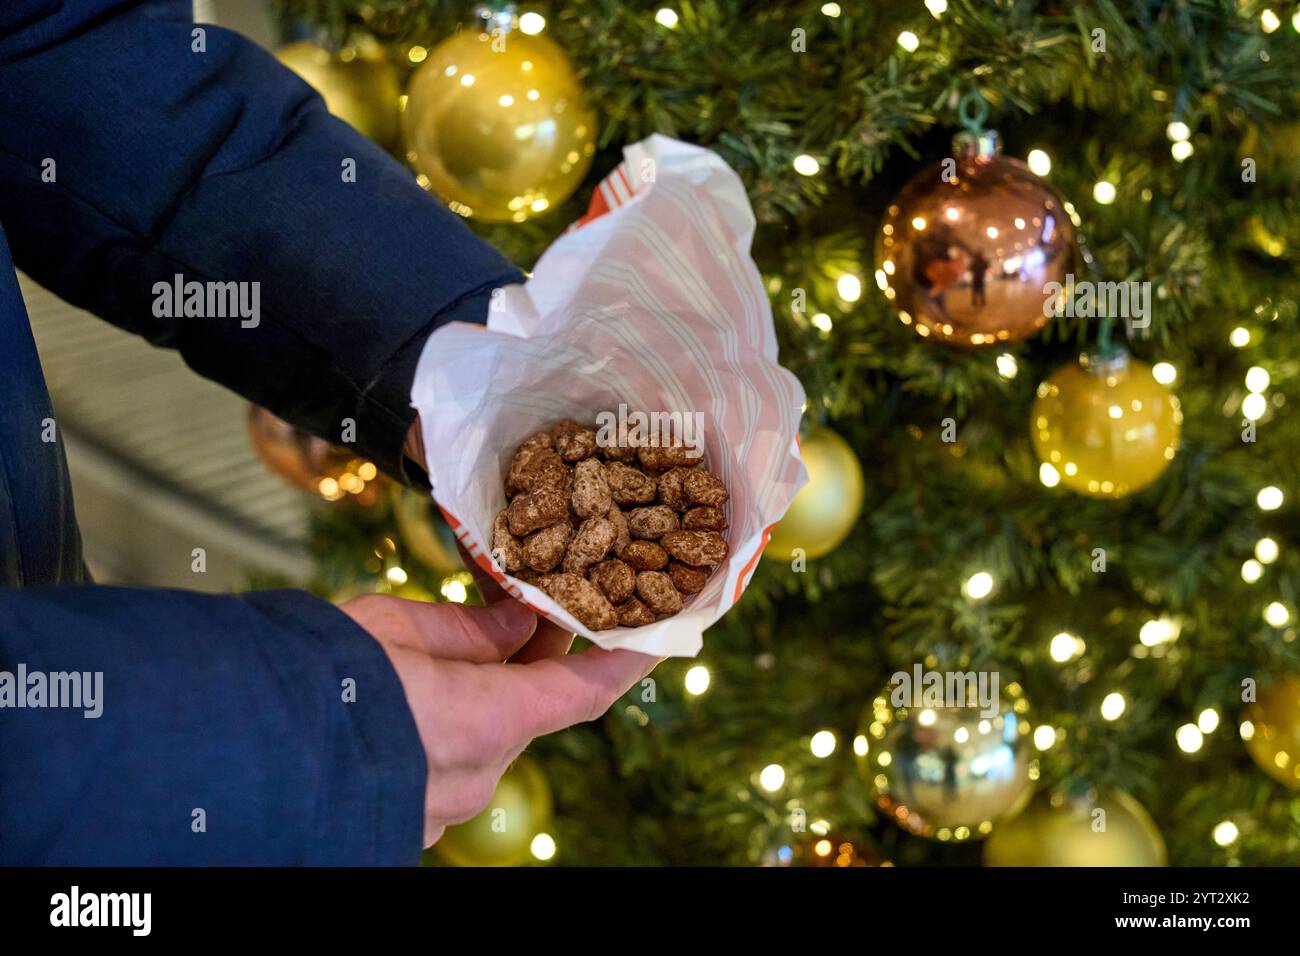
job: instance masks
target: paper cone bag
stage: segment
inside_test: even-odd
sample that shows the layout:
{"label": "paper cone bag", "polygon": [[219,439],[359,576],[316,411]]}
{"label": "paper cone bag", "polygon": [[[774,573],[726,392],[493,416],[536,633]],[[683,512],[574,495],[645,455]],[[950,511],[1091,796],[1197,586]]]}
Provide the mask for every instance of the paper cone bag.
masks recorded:
{"label": "paper cone bag", "polygon": [[[778,364],[772,313],[750,250],[755,221],[741,182],[719,157],[707,150],[656,135],[625,150],[623,163],[599,185],[586,215],[547,250],[527,283],[498,290],[485,327],[451,322],[431,335],[419,361],[411,399],[421,418],[425,452],[435,500],[472,558],[515,596],[554,622],[608,649],[623,648],[662,656],[694,656],[701,649],[703,632],[739,600],[775,524],[807,478],[795,440],[805,396],[798,379]],[[597,413],[617,410],[621,403],[632,411],[702,413],[704,467],[720,476],[731,494],[726,506],[730,555],[679,614],[642,627],[589,631],[541,590],[502,572],[490,553],[493,519],[505,506],[504,477],[520,442],[566,417],[593,427]]]}

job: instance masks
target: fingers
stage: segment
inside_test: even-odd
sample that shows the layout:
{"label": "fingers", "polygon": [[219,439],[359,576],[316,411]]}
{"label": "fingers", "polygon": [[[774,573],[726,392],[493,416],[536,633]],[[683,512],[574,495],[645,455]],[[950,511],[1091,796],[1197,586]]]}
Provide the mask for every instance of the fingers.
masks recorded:
{"label": "fingers", "polygon": [[406,602],[403,609],[422,648],[434,657],[476,663],[502,662],[512,656],[533,636],[538,620],[537,615],[524,605],[511,599],[484,606]]}
{"label": "fingers", "polygon": [[569,651],[575,638],[574,634],[543,618],[539,618],[537,629],[530,640],[516,653],[510,659],[511,663],[525,664],[551,657],[565,656]]}
{"label": "fingers", "polygon": [[496,697],[502,708],[500,718],[510,734],[523,741],[597,718],[603,714],[631,687],[647,675],[662,659],[625,650],[607,651],[594,646],[580,654],[548,658],[523,665],[505,664],[492,668],[491,679],[501,687]]}

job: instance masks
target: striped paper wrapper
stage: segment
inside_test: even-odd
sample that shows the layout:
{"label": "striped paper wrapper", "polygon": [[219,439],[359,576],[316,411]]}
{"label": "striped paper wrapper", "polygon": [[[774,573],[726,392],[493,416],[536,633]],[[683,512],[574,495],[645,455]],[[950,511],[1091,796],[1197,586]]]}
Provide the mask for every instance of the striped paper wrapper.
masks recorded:
{"label": "striped paper wrapper", "polygon": [[[588,213],[546,251],[527,283],[498,290],[484,326],[451,322],[429,338],[417,368],[411,404],[419,411],[434,498],[453,530],[475,561],[513,595],[556,623],[608,649],[623,648],[661,656],[696,656],[702,645],[702,633],[739,600],[757,565],[770,532],[807,478],[796,440],[805,394],[797,379],[778,364],[773,318],[758,270],[749,255],[756,222],[740,180],[716,153],[657,135],[624,149],[624,162],[597,187]],[[504,479],[515,450],[524,439],[566,417],[590,424],[599,412],[616,411],[621,403],[630,411],[702,413],[705,466],[722,478],[730,493],[727,511],[730,555],[679,614],[643,627],[590,631],[537,588],[503,573],[489,552],[494,518],[505,506]]]}

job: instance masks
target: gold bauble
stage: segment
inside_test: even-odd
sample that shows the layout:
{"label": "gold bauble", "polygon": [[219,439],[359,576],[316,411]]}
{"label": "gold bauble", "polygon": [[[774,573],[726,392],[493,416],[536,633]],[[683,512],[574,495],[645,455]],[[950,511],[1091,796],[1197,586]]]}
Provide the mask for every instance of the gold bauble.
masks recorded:
{"label": "gold bauble", "polygon": [[1036,766],[1028,716],[1028,703],[1017,684],[1005,686],[992,706],[986,709],[969,692],[958,707],[945,697],[931,701],[938,689],[925,686],[926,675],[906,674],[908,681],[891,682],[865,710],[855,750],[859,771],[873,790],[879,809],[897,824],[913,834],[958,841],[985,837],[999,820],[1017,811],[1032,794],[1031,776]]}
{"label": "gold bauble", "polygon": [[1082,494],[1099,498],[1121,498],[1148,486],[1162,474],[1177,453],[1182,415],[1177,397],[1154,377],[1151,367],[1120,349],[1108,357],[1086,355],[1064,366],[1038,386],[1030,417],[1031,438],[1045,477],[1055,474],[1066,487]]}
{"label": "gold bauble", "polygon": [[248,421],[250,437],[255,450],[268,469],[295,486],[314,493],[329,501],[348,499],[364,506],[370,506],[378,500],[384,481],[374,464],[346,449],[337,447],[281,419],[265,408],[250,405]]}
{"label": "gold bauble", "polygon": [[1258,766],[1271,777],[1291,789],[1300,789],[1300,678],[1289,677],[1267,685],[1261,690],[1257,701],[1247,705],[1244,717],[1251,725],[1245,740],[1247,750]]}
{"label": "gold bauble", "polygon": [[1260,188],[1269,193],[1290,193],[1295,191],[1300,184],[1300,123],[1278,123],[1267,123],[1262,129],[1255,125],[1249,125],[1239,149],[1241,159],[1251,158],[1256,162],[1255,176]]}
{"label": "gold bauble", "polygon": [[1024,340],[1046,324],[1044,286],[1051,282],[1064,283],[1074,258],[1075,230],[1061,195],[1019,161],[1002,156],[994,132],[960,135],[954,143],[955,158],[925,169],[910,180],[887,209],[876,246],[876,280],[905,323],[924,336],[965,347],[986,347]]}
{"label": "gold bauble", "polygon": [[865,495],[865,486],[861,465],[848,443],[828,427],[815,427],[800,443],[800,451],[809,475],[809,481],[797,494],[784,515],[773,529],[763,556],[773,560],[788,561],[794,559],[796,549],[802,549],[805,558],[816,558],[830,552],[844,540],[858,519]]}
{"label": "gold bauble", "polygon": [[549,825],[552,806],[549,786],[538,764],[527,756],[521,756],[503,776],[488,806],[476,816],[465,822],[448,828],[433,849],[443,861],[456,866],[519,866],[531,858],[530,849],[533,839]]}
{"label": "gold bauble", "polygon": [[1148,813],[1134,798],[1121,791],[1114,791],[1098,799],[1092,794],[1073,798],[1041,793],[1019,814],[998,827],[984,846],[985,866],[1134,867],[1166,866],[1165,843]]}
{"label": "gold bauble", "polygon": [[346,48],[336,55],[311,41],[298,41],[276,50],[276,57],[320,93],[330,113],[347,123],[380,145],[388,148],[396,145],[401,87],[398,70],[377,48]]}
{"label": "gold bauble", "polygon": [[562,204],[582,182],[595,152],[596,121],[569,58],[551,39],[513,29],[502,33],[466,31],[447,39],[431,51],[412,79],[401,121],[408,159],[420,175],[420,181],[461,214],[487,222],[521,221]]}

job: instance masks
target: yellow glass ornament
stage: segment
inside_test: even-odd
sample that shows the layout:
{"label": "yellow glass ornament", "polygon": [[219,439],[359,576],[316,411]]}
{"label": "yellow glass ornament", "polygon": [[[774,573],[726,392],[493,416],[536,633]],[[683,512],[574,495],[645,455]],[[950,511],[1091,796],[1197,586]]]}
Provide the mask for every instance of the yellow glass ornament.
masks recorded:
{"label": "yellow glass ornament", "polygon": [[1251,723],[1245,739],[1247,750],[1261,769],[1271,777],[1291,789],[1300,789],[1300,678],[1290,677],[1265,686],[1261,691],[1257,700],[1246,708],[1245,719]]}
{"label": "yellow glass ornament", "polygon": [[827,554],[842,542],[858,519],[864,501],[865,485],[861,466],[849,444],[830,428],[816,426],[799,445],[810,480],[797,494],[783,517],[773,530],[763,557],[787,562],[794,558],[796,549],[801,549],[805,558],[815,558]]}
{"label": "yellow glass ornament", "polygon": [[1134,798],[1121,791],[1114,791],[1099,798],[1093,792],[1074,798],[1041,793],[1018,815],[1004,822],[992,833],[984,847],[985,866],[1048,866],[1071,867],[1165,866],[1167,861],[1164,841],[1149,814]]}
{"label": "yellow glass ornament", "polygon": [[487,222],[522,221],[561,204],[575,191],[589,169],[595,150],[596,121],[566,52],[547,37],[496,28],[492,32],[466,31],[447,39],[432,50],[411,80],[401,122],[409,160],[420,175],[419,181],[447,202],[455,212]]}
{"label": "yellow glass ornament", "polygon": [[1155,378],[1150,366],[1121,350],[1105,357],[1086,355],[1058,370],[1038,387],[1031,414],[1030,429],[1034,448],[1044,467],[1041,473],[1045,484],[1056,484],[1055,478],[1076,492],[1096,498],[1122,498],[1147,486],[1158,478],[1177,453],[1182,415],[1177,397]]}
{"label": "yellow glass ornament", "polygon": [[398,71],[377,46],[349,47],[335,54],[310,41],[299,41],[276,50],[276,57],[321,94],[329,111],[386,149],[395,144],[398,136],[398,113],[401,91]]}
{"label": "yellow glass ornament", "polygon": [[463,823],[448,828],[433,848],[440,858],[454,866],[517,866],[529,861],[532,840],[549,825],[552,806],[549,786],[538,764],[526,755],[516,761],[501,779],[490,802],[478,815]]}

